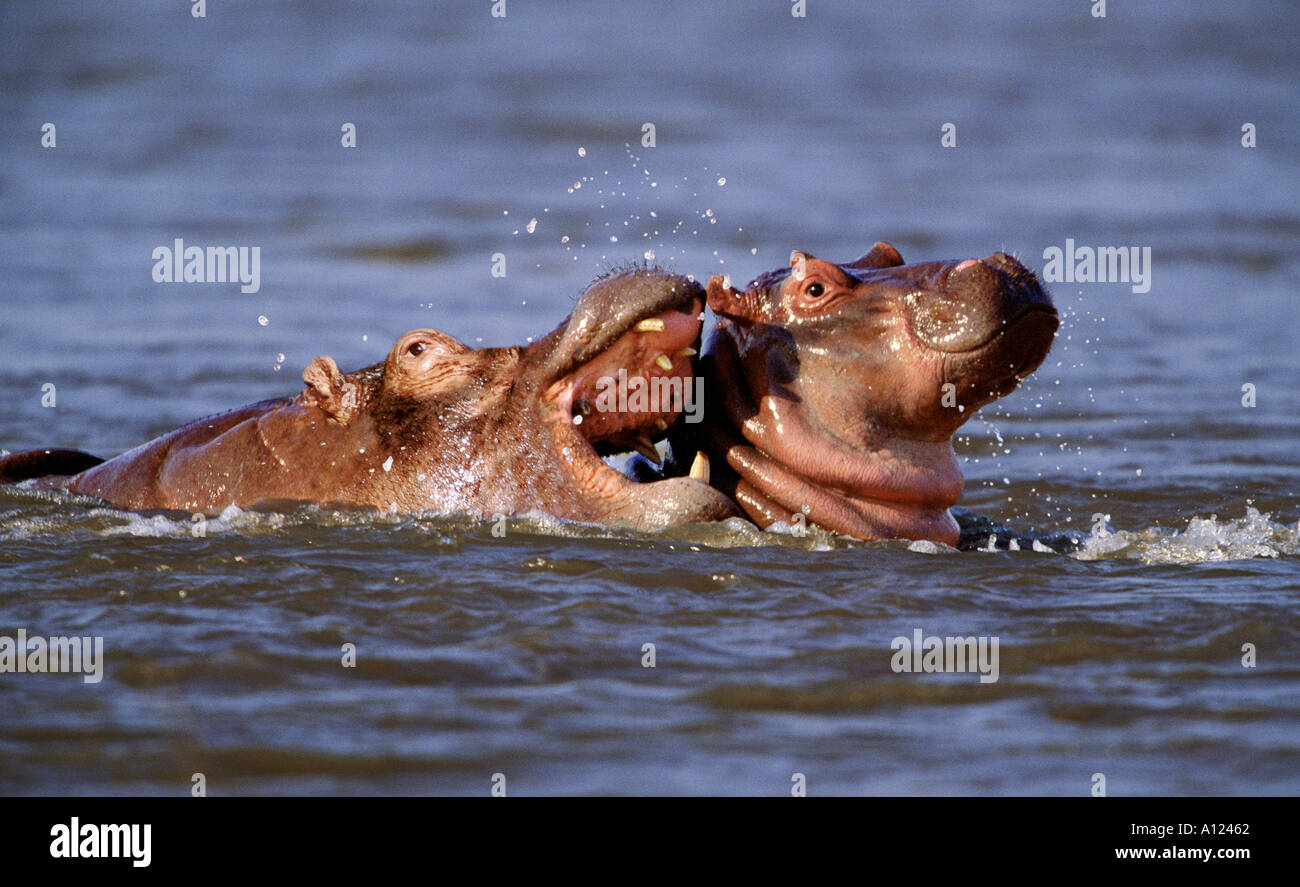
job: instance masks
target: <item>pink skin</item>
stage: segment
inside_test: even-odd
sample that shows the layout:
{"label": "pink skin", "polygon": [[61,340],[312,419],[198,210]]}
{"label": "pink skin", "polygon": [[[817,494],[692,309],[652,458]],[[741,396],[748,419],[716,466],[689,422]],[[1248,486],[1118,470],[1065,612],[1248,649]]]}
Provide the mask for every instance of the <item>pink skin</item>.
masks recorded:
{"label": "pink skin", "polygon": [[1006,394],[1044,359],[1057,324],[1055,311],[1030,272],[1001,253],[987,259],[905,266],[894,247],[880,242],[863,258],[841,266],[795,251],[789,270],[763,275],[741,293],[714,276],[707,288],[709,305],[720,318],[702,367],[714,395],[704,432],[694,442],[726,464],[732,473],[713,478],[762,527],[803,512],[808,522],[860,539],[913,538],[956,544],[960,532],[948,509],[961,497],[962,480],[950,436],[981,405]]}
{"label": "pink skin", "polygon": [[[620,368],[625,371],[629,386],[637,377],[648,381],[676,377],[683,379],[692,378],[703,303],[703,299],[693,302],[686,310],[665,312],[649,319],[663,328],[659,330],[636,331],[623,337],[594,360],[563,381],[565,404],[571,414],[583,416],[577,430],[587,439],[601,444],[600,450],[613,452],[633,449],[644,435],[656,436],[679,418],[682,405],[659,401],[659,411],[645,410],[634,412],[605,411],[599,410],[602,380],[617,379]],[[671,365],[666,369],[659,361],[660,355]]]}

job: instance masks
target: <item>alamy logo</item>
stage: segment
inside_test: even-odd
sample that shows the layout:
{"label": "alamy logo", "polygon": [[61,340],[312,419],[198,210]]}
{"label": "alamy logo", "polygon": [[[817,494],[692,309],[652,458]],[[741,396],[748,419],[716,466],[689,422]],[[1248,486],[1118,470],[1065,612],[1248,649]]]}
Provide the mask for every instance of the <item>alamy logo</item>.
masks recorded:
{"label": "alamy logo", "polygon": [[1066,238],[1064,249],[1053,245],[1043,251],[1044,266],[1043,277],[1049,283],[1131,283],[1133,293],[1147,293],[1151,285],[1151,247],[1102,247],[1076,246],[1073,238]]}
{"label": "alamy logo", "polygon": [[260,247],[210,247],[185,246],[182,238],[176,238],[172,247],[160,246],[153,250],[152,257],[155,261],[152,272],[153,280],[160,283],[214,283],[239,282],[243,293],[257,293],[260,288]]}
{"label": "alamy logo", "polygon": [[686,423],[694,424],[702,421],[703,399],[703,379],[699,377],[660,377],[630,376],[625,368],[620,368],[616,376],[601,376],[596,383],[597,395],[593,401],[597,412],[640,413],[684,413]]}
{"label": "alamy logo", "polygon": [[99,683],[103,675],[103,637],[29,637],[25,629],[19,629],[16,637],[0,636],[0,673],[82,673],[84,683]]}
{"label": "alamy logo", "polygon": [[56,824],[49,831],[53,839],[50,845],[50,855],[54,858],[130,858],[134,867],[148,867],[151,862],[151,824],[81,824],[77,817],[72,817],[69,824]]}
{"label": "alamy logo", "polygon": [[999,636],[944,637],[924,636],[923,629],[915,628],[911,639],[901,636],[893,638],[890,648],[896,651],[891,658],[891,669],[897,673],[978,672],[980,684],[997,682],[999,675]]}

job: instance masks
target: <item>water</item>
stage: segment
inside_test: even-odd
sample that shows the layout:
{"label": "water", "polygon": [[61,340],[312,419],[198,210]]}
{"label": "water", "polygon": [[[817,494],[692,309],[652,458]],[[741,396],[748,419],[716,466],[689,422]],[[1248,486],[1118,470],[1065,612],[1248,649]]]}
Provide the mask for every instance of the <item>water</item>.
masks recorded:
{"label": "water", "polygon": [[[1294,4],[1254,2],[1227,9],[1130,2],[1093,21],[1085,4],[911,2],[860,14],[849,4],[811,3],[807,20],[792,20],[782,4],[511,3],[506,21],[491,20],[486,6],[221,3],[203,21],[141,2],[66,5],[5,3],[0,184],[0,447],[71,446],[108,456],[199,416],[295,390],[311,357],[329,353],[347,370],[378,360],[404,330],[434,325],[472,344],[519,344],[556,326],[581,288],[604,267],[645,256],[681,272],[747,279],[784,262],[791,247],[845,261],[885,238],[916,262],[1011,251],[1038,269],[1049,245],[1149,245],[1155,259],[1150,293],[1121,284],[1050,284],[1064,323],[1049,360],[1016,394],[980,412],[956,438],[965,474],[965,550],[760,533],[742,522],[643,537],[531,516],[510,521],[503,538],[464,516],[227,512],[199,539],[180,515],[129,515],[65,497],[0,489],[0,633],[102,635],[107,666],[99,685],[68,675],[0,675],[0,792],[184,794],[199,771],[215,793],[485,793],[495,772],[521,793],[787,793],[798,771],[814,793],[1086,794],[1102,772],[1110,794],[1300,792],[1300,500],[1298,336]],[[151,251],[180,237],[192,244],[260,246],[262,288],[153,283]],[[891,672],[892,638],[924,634],[999,637],[1000,679]],[[44,122],[57,124],[57,148],[38,147]],[[957,148],[939,147],[942,123],[956,123]],[[357,124],[357,149],[339,146],[343,123]],[[1244,122],[1256,124],[1259,148],[1240,146]],[[504,280],[488,274],[495,252],[508,257]],[[656,123],[656,147],[641,146],[644,122]],[[44,383],[56,384],[57,407],[41,406]],[[355,644],[356,668],[341,667],[342,645]]]}

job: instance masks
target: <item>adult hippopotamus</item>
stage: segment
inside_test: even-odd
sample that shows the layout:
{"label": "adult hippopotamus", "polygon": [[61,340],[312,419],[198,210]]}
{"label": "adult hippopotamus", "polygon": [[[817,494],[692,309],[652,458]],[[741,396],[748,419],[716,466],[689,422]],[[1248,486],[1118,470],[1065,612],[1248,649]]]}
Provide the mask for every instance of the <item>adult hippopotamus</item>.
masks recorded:
{"label": "adult hippopotamus", "polygon": [[684,477],[639,485],[606,465],[599,452],[631,446],[645,451],[679,415],[681,403],[657,403],[658,410],[593,412],[601,380],[618,375],[643,379],[691,376],[703,313],[704,290],[691,279],[647,267],[612,272],[586,289],[570,317],[553,332],[528,347],[473,349],[436,330],[415,330],[400,337],[384,362],[344,375],[330,357],[317,357],[302,374],[307,387],[295,397],[269,400],[194,422],[106,462],[73,450],[31,451],[0,459],[0,481],[32,480],[33,485],[93,495],[122,508],[216,513],[226,506],[285,500],[377,506],[383,508],[515,515],[535,510],[574,520],[630,525],[643,530],[674,524],[721,519],[736,512],[729,499],[700,480]]}
{"label": "adult hippopotamus", "polygon": [[957,544],[960,530],[949,511],[964,486],[950,437],[980,406],[1007,394],[1046,357],[1059,322],[1051,300],[1032,272],[1004,252],[978,259],[905,265],[896,248],[880,241],[858,260],[838,265],[795,250],[788,267],[761,275],[740,292],[716,275],[707,284],[707,303],[719,318],[701,363],[707,391],[705,423],[674,431],[674,447],[680,459],[698,449],[712,457],[712,483],[731,496],[760,527],[800,520],[864,540],[901,537]]}

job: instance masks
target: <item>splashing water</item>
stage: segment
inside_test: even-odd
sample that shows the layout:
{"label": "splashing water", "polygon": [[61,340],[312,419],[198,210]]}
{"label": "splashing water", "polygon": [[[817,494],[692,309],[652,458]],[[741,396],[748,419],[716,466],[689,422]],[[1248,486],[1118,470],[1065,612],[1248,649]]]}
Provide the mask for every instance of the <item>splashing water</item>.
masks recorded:
{"label": "splashing water", "polygon": [[1278,523],[1252,506],[1247,506],[1245,515],[1240,519],[1219,521],[1216,514],[1206,518],[1192,518],[1182,532],[1156,527],[1136,531],[1112,530],[1102,527],[1084,539],[1081,549],[1073,555],[1079,560],[1092,561],[1114,558],[1132,558],[1148,564],[1188,564],[1262,557],[1273,558],[1300,554],[1300,520],[1293,526]]}

